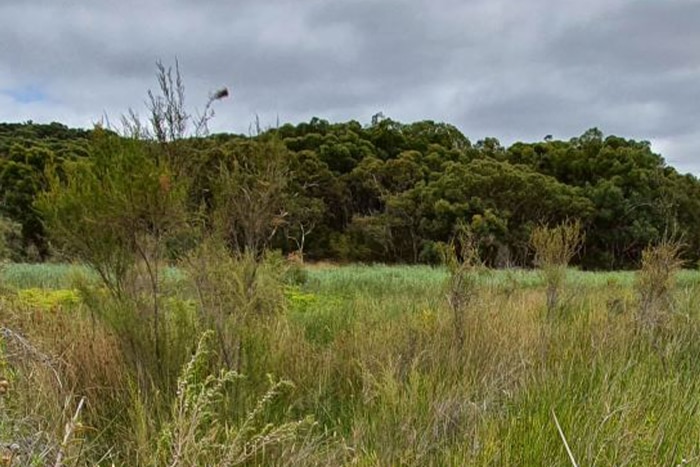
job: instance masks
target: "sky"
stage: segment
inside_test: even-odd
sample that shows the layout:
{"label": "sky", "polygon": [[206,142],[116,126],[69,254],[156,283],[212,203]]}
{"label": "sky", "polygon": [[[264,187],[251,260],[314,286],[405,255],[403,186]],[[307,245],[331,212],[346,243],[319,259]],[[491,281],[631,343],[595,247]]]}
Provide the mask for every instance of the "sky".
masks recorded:
{"label": "sky", "polygon": [[211,131],[248,133],[257,115],[263,126],[307,121],[314,116],[333,121],[355,120],[367,125],[376,112],[402,122],[433,120],[454,124],[472,141],[494,136],[506,145],[519,141],[540,141],[547,135],[566,140],[596,126],[605,133],[652,142],[652,148],[680,171],[700,175],[700,119],[700,1],[694,0],[246,0],[122,0],[116,1],[0,0],[0,122],[59,122],[76,127],[89,127],[107,117],[113,124],[131,108],[145,116],[146,91],[156,88],[156,61],[172,66],[177,58],[185,84],[187,104],[193,114],[206,103],[209,93],[227,85],[232,97],[215,103]]}

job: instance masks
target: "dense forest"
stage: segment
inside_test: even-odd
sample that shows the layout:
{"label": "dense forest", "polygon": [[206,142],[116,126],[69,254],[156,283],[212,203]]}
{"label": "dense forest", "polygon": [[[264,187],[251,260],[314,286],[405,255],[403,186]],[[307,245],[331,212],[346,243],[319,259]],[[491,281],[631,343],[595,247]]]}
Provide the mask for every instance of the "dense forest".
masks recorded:
{"label": "dense forest", "polygon": [[[297,125],[287,124],[251,135],[216,134],[177,141],[177,170],[187,175],[189,206],[205,228],[216,223],[214,212],[229,217],[228,242],[237,249],[272,248],[304,254],[305,259],[397,263],[434,263],[439,261],[439,245],[449,240],[459,226],[466,226],[477,237],[483,259],[491,266],[528,266],[531,260],[528,245],[531,230],[537,225],[579,218],[586,230],[585,245],[576,261],[585,269],[616,269],[637,267],[643,248],[667,234],[682,237],[686,260],[696,262],[700,251],[700,182],[692,175],[679,173],[651,150],[649,142],[606,136],[595,128],[567,141],[551,139],[533,143],[518,142],[506,148],[492,137],[473,143],[453,125],[428,121],[404,124],[377,114],[367,126],[357,122],[331,123],[317,118]],[[6,256],[15,261],[43,261],[57,254],[49,243],[34,200],[49,184],[49,173],[59,176],[66,165],[93,157],[97,130],[70,129],[60,123],[45,124],[0,124],[0,227]],[[223,167],[227,169],[230,183],[238,188],[223,196],[215,196]],[[171,247],[175,255],[194,240],[185,236]]]}

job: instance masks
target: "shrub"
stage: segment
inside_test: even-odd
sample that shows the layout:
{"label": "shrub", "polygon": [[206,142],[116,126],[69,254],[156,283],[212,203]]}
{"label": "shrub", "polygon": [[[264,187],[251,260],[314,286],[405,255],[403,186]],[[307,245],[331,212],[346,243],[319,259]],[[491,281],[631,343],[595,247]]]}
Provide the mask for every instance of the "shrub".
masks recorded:
{"label": "shrub", "polygon": [[252,327],[285,309],[286,302],[284,291],[284,259],[279,255],[268,253],[260,260],[253,251],[231,254],[221,241],[211,238],[204,242],[182,261],[182,265],[198,299],[199,318],[206,328],[215,330],[220,347],[219,351],[227,366],[241,372],[243,368],[243,359],[244,341],[247,331]]}
{"label": "shrub", "polygon": [[315,424],[311,418],[277,424],[264,422],[265,411],[274,400],[292,384],[286,380],[275,381],[270,378],[269,389],[239,424],[233,424],[222,418],[219,406],[226,394],[226,387],[242,376],[232,370],[223,370],[217,374],[209,374],[212,332],[207,332],[201,337],[196,351],[189,362],[183,369],[177,383],[177,396],[173,403],[170,419],[160,430],[152,461],[153,465],[185,466],[198,465],[218,465],[235,466],[250,462],[271,464],[284,460],[288,463],[290,455],[298,451],[297,442],[303,440],[301,435]]}
{"label": "shrub", "polygon": [[478,246],[474,237],[468,230],[461,230],[449,244],[443,246],[442,254],[444,263],[449,271],[449,276],[447,282],[447,299],[453,315],[454,333],[455,340],[459,347],[464,346],[465,338],[465,314],[470,304],[477,294],[478,276],[485,268],[480,260]]}
{"label": "shrub", "polygon": [[308,280],[308,272],[304,266],[303,259],[297,254],[289,254],[287,258],[285,265],[284,281],[287,285],[296,286],[300,286],[306,284]]}
{"label": "shrub", "polygon": [[536,227],[532,232],[530,238],[530,245],[535,254],[534,261],[535,266],[541,270],[546,286],[546,304],[548,313],[554,311],[558,304],[560,291],[565,279],[567,266],[573,257],[578,253],[585,238],[580,221],[567,221],[554,227],[543,225]]}
{"label": "shrub", "polygon": [[0,215],[0,263],[7,260],[14,261],[21,259],[21,226],[17,223]]}
{"label": "shrub", "polygon": [[683,246],[680,240],[665,236],[658,244],[648,246],[642,253],[642,262],[635,286],[638,295],[639,307],[638,317],[643,325],[654,328],[663,322],[672,306],[672,291],[674,287],[676,273],[680,270],[682,263],[680,256]]}

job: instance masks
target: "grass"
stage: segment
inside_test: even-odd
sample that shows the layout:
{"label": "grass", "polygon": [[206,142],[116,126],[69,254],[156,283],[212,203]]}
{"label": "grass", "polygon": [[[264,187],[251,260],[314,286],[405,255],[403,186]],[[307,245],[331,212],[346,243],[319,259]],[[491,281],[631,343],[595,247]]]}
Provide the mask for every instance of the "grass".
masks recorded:
{"label": "grass", "polygon": [[0,282],[6,286],[22,289],[36,288],[57,290],[58,289],[68,289],[72,287],[73,276],[77,274],[86,274],[90,275],[89,269],[83,266],[66,264],[34,264],[12,263],[0,268]]}
{"label": "grass", "polygon": [[[554,410],[580,465],[638,465],[679,463],[700,455],[696,441],[700,426],[694,417],[700,415],[695,371],[700,368],[693,356],[699,349],[697,308],[692,302],[700,276],[693,270],[679,273],[674,321],[658,341],[640,333],[633,317],[635,272],[598,273],[570,271],[565,314],[553,323],[543,318],[544,285],[538,273],[531,271],[495,272],[483,278],[481,297],[468,318],[471,340],[463,355],[454,355],[449,342],[449,322],[444,300],[445,270],[425,267],[352,266],[310,272],[310,280],[304,290],[315,298],[298,314],[310,314],[314,318],[298,321],[308,329],[323,328],[331,335],[348,334],[358,341],[351,355],[361,367],[358,384],[363,403],[351,402],[353,417],[347,431],[358,438],[369,464],[456,465],[565,465],[568,457],[552,416]],[[624,303],[626,313],[611,310],[610,303]],[[504,294],[512,280],[516,291]],[[337,406],[346,403],[341,395],[336,397]],[[341,350],[329,344],[333,355]],[[331,297],[340,303],[329,307]]]}
{"label": "grass", "polygon": [[[72,288],[77,274],[92,280],[97,281],[97,276],[91,269],[85,266],[72,264],[57,264],[47,263],[41,264],[19,263],[12,263],[0,266],[0,283],[12,288],[23,289],[35,288],[57,290]],[[182,279],[182,272],[175,268],[167,268],[166,273],[166,279],[175,282]]]}
{"label": "grass", "polygon": [[[349,265],[337,267],[328,267],[320,269],[310,268],[308,272],[312,285],[321,285],[328,291],[337,290],[359,292],[363,290],[381,294],[388,291],[392,293],[403,291],[415,291],[416,294],[442,286],[447,275],[445,268],[428,266]],[[637,271],[608,271],[604,272],[582,271],[571,267],[567,272],[569,283],[577,286],[590,287],[608,286],[611,282],[627,287],[633,285]],[[541,276],[537,270],[513,268],[514,269],[493,270],[482,277],[485,285],[502,286],[512,279],[519,288],[536,288],[545,285]],[[700,271],[686,269],[681,271],[677,278],[680,286],[687,286],[700,282]]]}
{"label": "grass", "polygon": [[[421,266],[394,266],[381,264],[370,266],[365,265],[327,266],[322,268],[308,267],[308,273],[312,286],[322,286],[326,292],[343,294],[367,292],[371,295],[391,294],[402,288],[406,291],[418,295],[423,292],[441,286],[446,278],[447,272],[443,267]],[[0,278],[5,285],[17,288],[67,289],[72,287],[74,274],[79,273],[94,277],[87,266],[65,264],[37,264],[13,263],[5,266],[0,270]],[[577,286],[598,287],[614,283],[625,287],[632,286],[636,275],[636,271],[591,272],[571,268],[568,272],[569,281]],[[494,271],[482,278],[486,284],[494,286],[504,286],[511,281],[518,287],[527,288],[541,287],[544,283],[538,271],[513,268],[515,269]],[[700,272],[688,269],[680,271],[677,279],[680,286],[688,286],[700,282]],[[168,278],[174,281],[182,279],[182,273],[174,267],[166,271]]]}
{"label": "grass", "polygon": [[[214,453],[228,433],[239,433],[252,412],[260,421],[245,440],[280,432],[285,444],[262,448],[240,462],[245,465],[571,465],[570,455],[580,465],[680,465],[700,462],[700,315],[700,273],[681,270],[671,294],[670,317],[654,329],[639,325],[636,272],[597,273],[568,270],[561,296],[561,311],[553,316],[546,314],[545,284],[535,270],[494,271],[479,276],[477,293],[461,313],[465,332],[461,344],[454,343],[454,315],[446,301],[446,269],[420,266],[354,266],[309,268],[307,283],[286,288],[287,312],[261,320],[241,334],[241,346],[245,350],[241,375],[229,382],[224,373],[215,393],[205,392],[207,412],[196,416],[176,408],[184,402],[176,398],[164,403],[165,411],[153,409],[147,399],[128,397],[129,375],[110,329],[92,328],[89,314],[70,291],[69,267],[12,265],[3,271],[3,283],[22,290],[6,292],[2,300],[3,326],[17,328],[43,355],[60,356],[56,369],[73,397],[67,406],[63,401],[66,393],[55,389],[53,374],[40,363],[17,359],[17,350],[5,339],[4,371],[14,388],[34,386],[35,390],[1,396],[0,442],[7,443],[42,433],[45,451],[55,453],[80,396],[88,397],[83,416],[91,429],[74,435],[84,446],[80,452],[72,441],[65,457],[88,466],[103,458],[120,465],[149,465],[149,452],[172,454],[172,445],[162,446],[163,430],[179,434],[192,462],[215,463]],[[270,381],[285,381],[285,392],[267,400]],[[182,429],[194,425],[204,436],[194,445]],[[91,337],[97,353],[67,343]],[[194,394],[207,389],[204,379],[192,379]],[[186,299],[196,311],[196,297],[172,297],[174,304]],[[175,282],[187,283],[185,274],[177,271],[170,278]],[[46,419],[29,416],[41,406]],[[157,427],[148,425],[159,418],[166,421]],[[151,438],[160,439],[161,445],[148,444]],[[189,293],[186,287],[175,288],[179,294]],[[188,419],[181,423],[170,412]],[[28,448],[21,442],[20,458]]]}

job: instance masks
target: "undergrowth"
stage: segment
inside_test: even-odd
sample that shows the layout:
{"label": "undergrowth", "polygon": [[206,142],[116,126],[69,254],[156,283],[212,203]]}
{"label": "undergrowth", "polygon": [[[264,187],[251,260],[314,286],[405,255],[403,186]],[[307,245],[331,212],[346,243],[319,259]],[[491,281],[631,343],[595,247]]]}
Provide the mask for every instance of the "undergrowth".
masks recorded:
{"label": "undergrowth", "polygon": [[[445,270],[380,266],[311,270],[303,281],[287,282],[282,259],[274,256],[257,266],[240,257],[215,264],[216,246],[192,254],[175,287],[165,286],[161,304],[167,318],[163,338],[169,349],[158,363],[147,351],[148,338],[139,333],[139,302],[118,302],[88,280],[57,292],[46,289],[6,290],[0,299],[2,318],[2,358],[0,362],[0,461],[8,465],[54,465],[58,457],[66,465],[568,465],[567,445],[578,465],[684,465],[699,457],[700,405],[697,401],[700,342],[700,317],[697,312],[697,273],[686,272],[674,283],[676,266],[664,269],[663,277],[646,272],[655,256],[650,252],[636,280],[627,274],[570,275],[567,297],[557,305],[565,311],[553,317],[541,313],[548,289],[542,282],[520,283],[518,277],[502,286],[492,276],[475,274],[456,329],[454,300],[445,295]],[[657,321],[645,305],[651,302],[664,319]],[[644,299],[652,284],[664,293]],[[653,333],[639,332],[658,322]]]}

